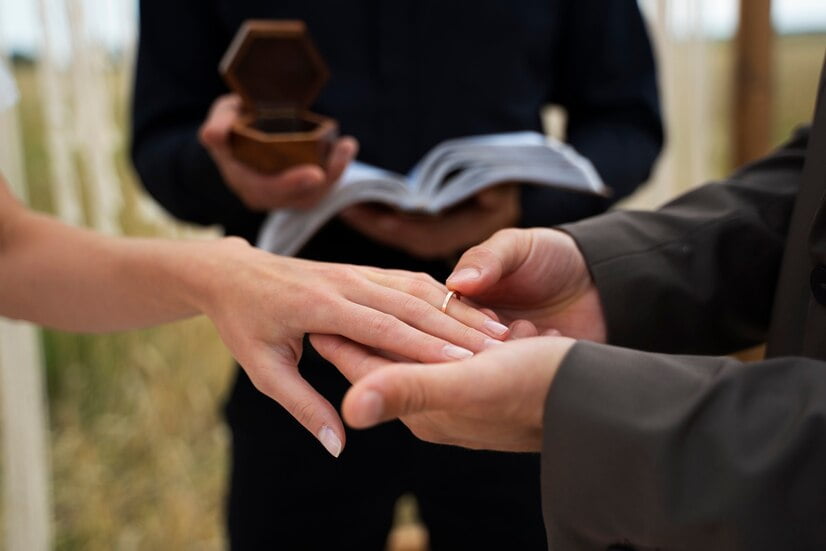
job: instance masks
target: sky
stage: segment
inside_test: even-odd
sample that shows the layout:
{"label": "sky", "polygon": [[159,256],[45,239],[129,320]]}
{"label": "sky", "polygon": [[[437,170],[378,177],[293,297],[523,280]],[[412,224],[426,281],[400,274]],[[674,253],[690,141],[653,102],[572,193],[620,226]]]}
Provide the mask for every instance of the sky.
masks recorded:
{"label": "sky", "polygon": [[[52,30],[48,35],[56,52],[66,52],[69,48],[69,38],[65,30],[65,11],[62,6],[75,3],[82,6],[86,13],[95,14],[90,20],[89,36],[102,41],[114,49],[122,47],[132,33],[137,21],[136,0],[0,0],[0,51],[10,51],[37,52],[43,37],[39,14],[41,4],[50,15],[48,28]],[[674,31],[679,35],[689,28],[690,14],[689,6],[693,3],[700,4],[703,27],[708,35],[722,38],[732,35],[736,24],[738,0],[639,0],[644,7],[650,10],[655,3],[669,1],[673,8],[671,20]],[[809,32],[813,31],[826,32],[826,0],[773,0],[773,19],[775,27],[781,33]]]}

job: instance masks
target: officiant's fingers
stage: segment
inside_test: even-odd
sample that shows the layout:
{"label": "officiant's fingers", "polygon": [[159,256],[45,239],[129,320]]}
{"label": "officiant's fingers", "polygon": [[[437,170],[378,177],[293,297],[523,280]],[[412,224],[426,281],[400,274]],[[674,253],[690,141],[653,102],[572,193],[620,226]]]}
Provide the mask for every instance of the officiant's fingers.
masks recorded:
{"label": "officiant's fingers", "polygon": [[229,94],[220,97],[213,104],[205,122],[201,127],[199,133],[199,138],[202,144],[209,149],[226,149],[228,145],[227,139],[232,126],[239,116],[241,104],[241,100],[239,96],[235,94]]}
{"label": "officiant's fingers", "polygon": [[339,139],[334,146],[329,158],[327,165],[327,183],[330,185],[335,184],[341,177],[348,165],[356,158],[359,147],[358,141],[354,138],[350,136],[346,136]]}
{"label": "officiant's fingers", "polygon": [[300,375],[296,367],[297,359],[282,358],[274,349],[264,348],[257,355],[255,360],[245,362],[244,367],[251,381],[258,390],[276,401],[283,407],[303,426],[314,435],[331,455],[338,457],[342,450],[346,439],[343,424],[335,408],[304,379]]}
{"label": "officiant's fingers", "polygon": [[325,172],[318,165],[306,164],[293,167],[275,175],[269,175],[262,179],[260,187],[270,208],[285,207],[303,209],[310,208],[319,202],[329,190]]}
{"label": "officiant's fingers", "polygon": [[476,195],[476,202],[481,206],[488,209],[497,209],[502,203],[503,198],[514,191],[510,187],[511,184],[504,183],[481,191]]}
{"label": "officiant's fingers", "polygon": [[377,369],[391,365],[392,361],[380,356],[366,347],[341,336],[325,334],[311,334],[310,339],[311,344],[321,356],[330,362],[353,384],[366,375]]}
{"label": "officiant's fingers", "polygon": [[[353,340],[375,348],[392,352],[419,362],[430,363],[450,361],[472,357],[474,352],[463,345],[472,346],[477,351],[485,348],[484,336],[473,338],[450,326],[450,322],[457,323],[447,316],[443,316],[434,323],[434,327],[424,331],[401,320],[392,314],[352,302],[344,309],[347,313],[345,319],[317,325],[321,332],[340,334]],[[458,342],[453,341],[440,335],[452,335]]]}
{"label": "officiant's fingers", "polygon": [[[400,291],[409,296],[405,298],[400,297],[393,301],[393,305],[403,305],[411,310],[400,314],[406,315],[403,319],[409,323],[415,323],[417,319],[422,321],[427,313],[427,319],[432,319],[432,315],[444,306],[444,313],[453,318],[468,328],[474,329],[494,338],[503,340],[508,332],[508,328],[476,308],[462,301],[461,297],[453,296],[444,305],[448,291],[445,287],[426,274],[419,274],[408,272],[400,274],[378,271],[368,271],[364,274],[371,280],[389,290]],[[411,296],[420,299],[430,306],[426,311],[420,314],[412,309],[419,310],[423,305],[410,300]],[[452,336],[440,335],[454,342]],[[430,326],[423,327],[431,333]],[[383,306],[383,310],[392,313]]]}

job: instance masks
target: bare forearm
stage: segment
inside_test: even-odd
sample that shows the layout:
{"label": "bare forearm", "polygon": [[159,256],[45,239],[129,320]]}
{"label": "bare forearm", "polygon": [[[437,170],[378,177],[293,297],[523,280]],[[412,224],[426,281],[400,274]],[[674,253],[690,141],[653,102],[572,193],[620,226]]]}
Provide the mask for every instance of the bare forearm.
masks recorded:
{"label": "bare forearm", "polygon": [[0,315],[33,321],[40,324],[68,331],[105,332],[146,326],[174,320],[196,314],[202,289],[198,284],[208,278],[208,251],[215,243],[194,243],[141,239],[119,239],[103,237],[82,229],[72,228],[45,217],[20,210],[6,225],[0,255]]}

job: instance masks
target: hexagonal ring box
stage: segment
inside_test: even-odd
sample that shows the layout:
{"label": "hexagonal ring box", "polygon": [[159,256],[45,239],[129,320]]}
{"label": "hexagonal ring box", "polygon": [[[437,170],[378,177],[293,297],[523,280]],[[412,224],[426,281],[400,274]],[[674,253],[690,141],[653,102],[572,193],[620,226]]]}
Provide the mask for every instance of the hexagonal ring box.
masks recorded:
{"label": "hexagonal ring box", "polygon": [[315,164],[323,167],[338,133],[338,123],[334,120],[311,112],[307,109],[315,99],[329,76],[326,66],[312,42],[303,21],[290,20],[248,20],[240,28],[220,64],[220,72],[230,87],[241,96],[243,103],[242,114],[235,122],[230,134],[230,146],[236,158],[260,172],[274,173],[299,164]]}

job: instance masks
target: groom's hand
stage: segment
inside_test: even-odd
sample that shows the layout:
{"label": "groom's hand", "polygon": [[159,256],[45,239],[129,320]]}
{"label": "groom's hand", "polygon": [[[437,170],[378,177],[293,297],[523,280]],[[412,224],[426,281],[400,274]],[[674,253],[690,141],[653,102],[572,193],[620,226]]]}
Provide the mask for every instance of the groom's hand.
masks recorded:
{"label": "groom's hand", "polygon": [[537,228],[527,230],[511,229],[500,231],[483,243],[467,251],[461,258],[447,282],[448,288],[459,292],[476,304],[494,311],[507,323],[519,319],[530,320],[543,335],[554,329],[566,336],[602,342],[606,341],[606,330],[601,303],[584,259],[575,242],[568,234],[557,230]]}
{"label": "groom's hand", "polygon": [[520,339],[489,348],[466,360],[439,364],[414,364],[394,363],[364,347],[344,338],[330,335],[311,335],[311,342],[320,354],[337,366],[354,384],[345,396],[342,406],[343,417],[347,423],[356,428],[367,428],[399,417],[418,438],[431,442],[456,445],[470,448],[509,451],[539,451],[541,447],[545,400],[551,384],[561,362],[575,341],[561,337],[537,337]]}

